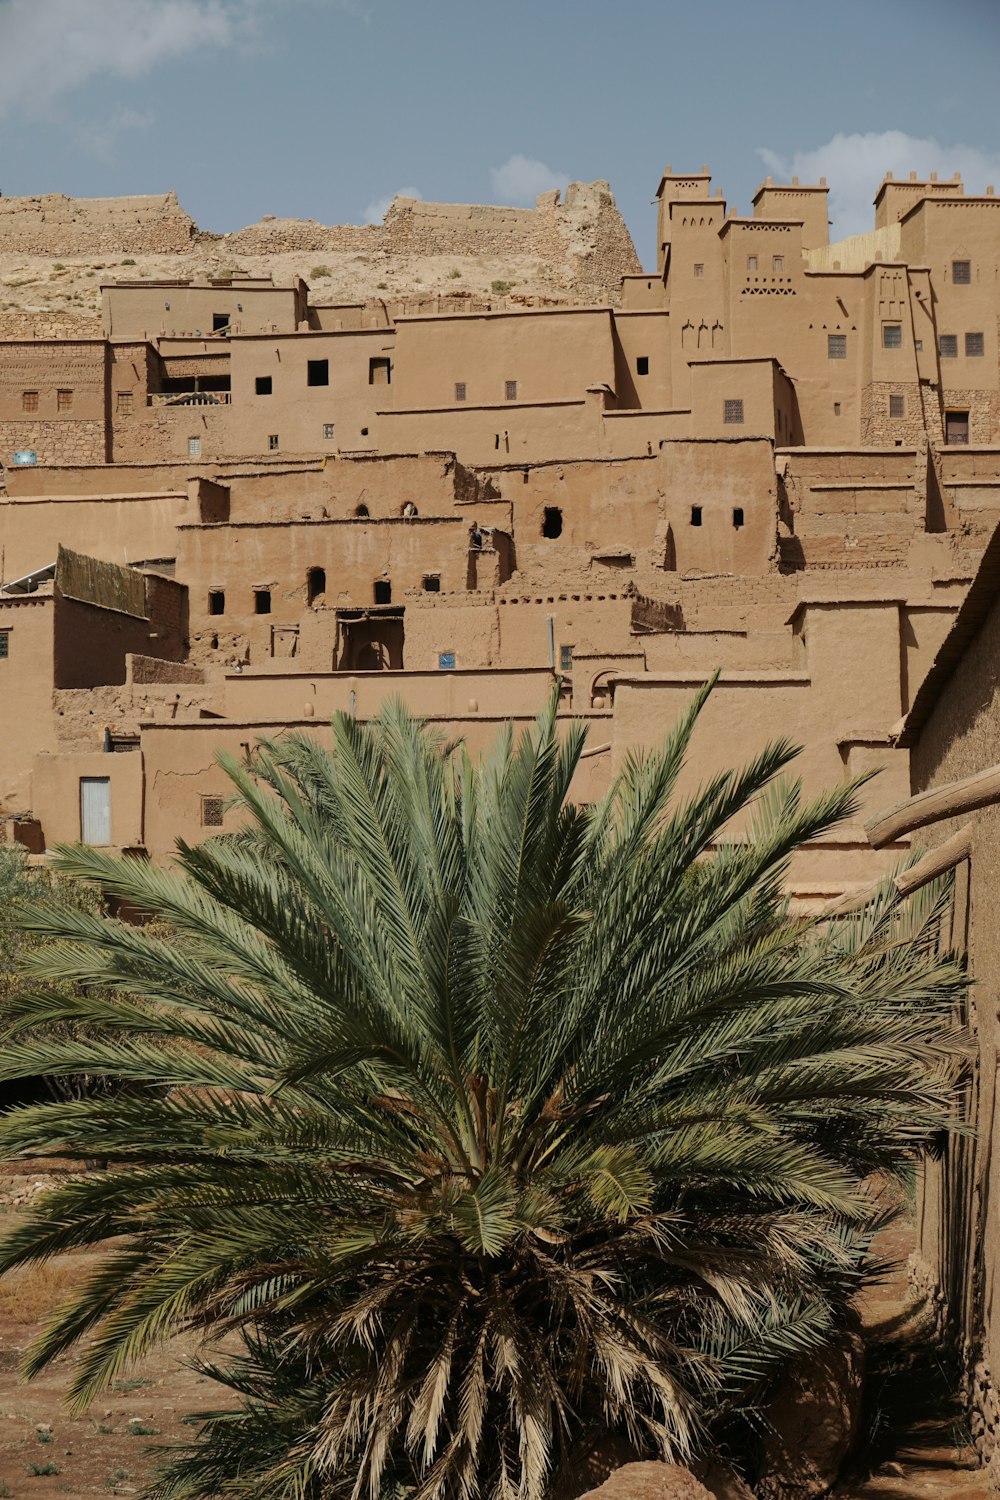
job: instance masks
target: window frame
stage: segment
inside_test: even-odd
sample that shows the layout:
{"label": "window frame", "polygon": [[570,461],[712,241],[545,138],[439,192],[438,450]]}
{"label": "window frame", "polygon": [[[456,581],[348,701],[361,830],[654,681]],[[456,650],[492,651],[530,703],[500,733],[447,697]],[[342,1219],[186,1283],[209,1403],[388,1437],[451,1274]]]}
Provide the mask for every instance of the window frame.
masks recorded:
{"label": "window frame", "polygon": [[903,348],[903,331],[901,322],[882,322],[882,348],[888,350],[896,350]]}
{"label": "window frame", "polygon": [[515,378],[514,380],[505,380],[505,401],[517,401],[518,397],[518,383]]}
{"label": "window frame", "polygon": [[[224,826],[225,798],[219,794],[200,794],[200,826],[204,828],[220,828]],[[217,816],[214,815],[217,809]]]}
{"label": "window frame", "polygon": [[938,337],[938,359],[950,359],[958,357],[958,335],[941,333]]}
{"label": "window frame", "polygon": [[847,354],[848,334],[838,332],[836,333],[827,333],[827,360],[847,360]]}
{"label": "window frame", "polygon": [[[985,336],[983,331],[973,331],[964,333],[964,353],[966,358],[981,358],[985,356]],[[979,347],[974,347],[977,340]]]}
{"label": "window frame", "polygon": [[[970,285],[972,280],[971,271],[971,259],[955,259],[951,261],[952,285]],[[962,268],[961,273],[958,268]]]}
{"label": "window frame", "polygon": [[723,425],[744,425],[745,419],[744,398],[724,398]]}

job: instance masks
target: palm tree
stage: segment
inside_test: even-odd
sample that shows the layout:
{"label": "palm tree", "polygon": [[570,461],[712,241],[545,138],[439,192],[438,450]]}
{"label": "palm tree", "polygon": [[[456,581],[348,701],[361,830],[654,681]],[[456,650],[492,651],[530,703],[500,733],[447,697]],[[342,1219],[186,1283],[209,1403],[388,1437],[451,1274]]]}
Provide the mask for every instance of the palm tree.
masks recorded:
{"label": "palm tree", "polygon": [[[558,724],[555,701],[517,741],[508,726],[484,764],[438,742],[397,704],[368,726],[337,716],[330,749],[295,734],[263,742],[250,765],[224,761],[247,819],[243,833],[179,848],[176,870],[67,846],[57,867],[170,924],[170,937],[57,904],[35,905],[25,924],[47,941],[32,952],[0,1076],[100,1074],[116,1087],[106,1096],[14,1110],[0,1119],[0,1150],[20,1157],[59,1154],[105,1165],[50,1190],[0,1248],[0,1270],[81,1246],[108,1245],[107,1261],[56,1314],[26,1360],[29,1375],[81,1341],[71,1397],[79,1409],[157,1341],[185,1326],[244,1335],[243,1352],[215,1374],[243,1403],[208,1420],[199,1447],[170,1468],[157,1494],[295,1497],[388,1493],[539,1500],[573,1447],[592,1429],[621,1431],[641,1450],[683,1462],[729,1414],[751,1405],[780,1361],[833,1338],[881,1217],[867,1181],[905,1174],[922,1142],[948,1122],[957,1052],[949,1018],[963,975],[937,945],[940,897],[903,907],[887,892],[858,920],[828,932],[791,915],[781,889],[792,851],[856,810],[857,782],[808,802],[784,772],[796,750],[783,741],[681,800],[674,790],[708,683],[657,754],[628,757],[603,802],[583,808],[568,801],[585,730]],[[47,1033],[68,1020],[91,1029],[89,1041]]]}

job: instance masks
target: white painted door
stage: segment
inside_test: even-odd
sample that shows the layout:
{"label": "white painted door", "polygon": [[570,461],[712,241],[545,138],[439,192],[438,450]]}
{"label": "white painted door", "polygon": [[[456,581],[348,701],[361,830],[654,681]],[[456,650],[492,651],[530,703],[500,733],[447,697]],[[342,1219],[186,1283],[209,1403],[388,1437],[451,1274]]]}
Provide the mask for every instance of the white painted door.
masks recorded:
{"label": "white painted door", "polygon": [[110,778],[80,778],[80,808],[81,842],[97,846],[111,845],[110,787]]}

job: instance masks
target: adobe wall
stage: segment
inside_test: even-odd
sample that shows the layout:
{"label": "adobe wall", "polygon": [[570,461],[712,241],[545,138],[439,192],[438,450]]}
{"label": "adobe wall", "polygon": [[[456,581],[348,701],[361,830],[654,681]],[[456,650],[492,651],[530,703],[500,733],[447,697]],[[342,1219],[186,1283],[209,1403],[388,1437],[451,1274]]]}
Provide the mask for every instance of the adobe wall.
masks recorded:
{"label": "adobe wall", "polygon": [[189,250],[197,229],[193,221],[181,208],[173,191],[162,195],[85,199],[56,194],[28,197],[0,197],[0,253],[58,257],[119,252],[175,253]]}

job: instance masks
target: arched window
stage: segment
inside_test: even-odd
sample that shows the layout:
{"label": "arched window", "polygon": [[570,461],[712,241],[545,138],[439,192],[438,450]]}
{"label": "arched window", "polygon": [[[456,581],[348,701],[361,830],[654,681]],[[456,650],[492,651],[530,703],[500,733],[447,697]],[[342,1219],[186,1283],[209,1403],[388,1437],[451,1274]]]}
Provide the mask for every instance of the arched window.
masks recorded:
{"label": "arched window", "polygon": [[307,601],[310,605],[326,593],[326,572],[322,567],[313,567],[308,570],[307,577]]}
{"label": "arched window", "polygon": [[368,506],[362,502],[356,508],[354,513],[356,518],[368,518],[370,513]]}

